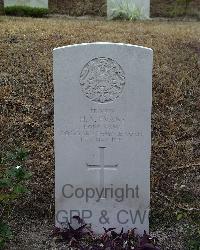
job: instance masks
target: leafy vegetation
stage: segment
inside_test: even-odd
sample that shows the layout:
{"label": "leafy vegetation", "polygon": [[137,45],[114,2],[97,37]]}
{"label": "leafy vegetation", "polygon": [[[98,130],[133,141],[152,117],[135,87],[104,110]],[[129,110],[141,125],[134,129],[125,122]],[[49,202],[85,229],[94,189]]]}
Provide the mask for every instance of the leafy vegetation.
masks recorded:
{"label": "leafy vegetation", "polygon": [[75,230],[69,222],[68,227],[63,229],[55,228],[53,235],[55,237],[60,237],[60,239],[69,243],[69,247],[75,249],[79,249],[90,250],[88,249],[101,250],[107,249],[114,250],[129,250],[133,249],[138,250],[157,250],[161,249],[157,246],[158,241],[155,237],[151,238],[145,231],[142,237],[136,235],[134,229],[130,230],[125,234],[122,229],[120,233],[116,233],[114,228],[110,228],[108,229],[104,228],[104,232],[102,235],[98,236],[93,233],[88,225],[83,222],[80,217],[74,215],[73,219],[78,221],[79,227]]}
{"label": "leafy vegetation", "polygon": [[177,4],[182,6],[184,10],[184,14],[186,15],[189,7],[190,2],[194,1],[192,0],[176,0]]}
{"label": "leafy vegetation", "polygon": [[133,21],[137,20],[142,19],[143,15],[141,9],[137,7],[136,7],[134,3],[127,0],[125,0],[121,1],[116,4],[116,1],[113,0],[111,3],[112,7],[113,6],[115,7],[111,9],[112,14],[111,17],[114,20],[119,19],[124,20],[128,20]]}
{"label": "leafy vegetation", "polygon": [[190,3],[194,0],[176,0],[175,5],[172,6],[171,11],[171,16],[187,16],[185,15],[189,14],[189,7]]}
{"label": "leafy vegetation", "polygon": [[48,15],[48,9],[43,8],[39,8],[26,6],[8,6],[4,8],[5,10],[5,14],[7,15],[14,16],[18,16],[35,17],[44,17]]}
{"label": "leafy vegetation", "polygon": [[197,229],[194,228],[190,226],[186,228],[185,229],[185,243],[186,241],[185,248],[188,250],[200,250],[200,227]]}
{"label": "leafy vegetation", "polygon": [[12,239],[12,233],[8,225],[4,223],[0,220],[0,248],[1,250],[4,246],[6,241],[7,241],[11,239]]}
{"label": "leafy vegetation", "polygon": [[189,17],[200,18],[200,9],[199,0],[164,0],[166,1],[160,0],[151,0],[151,16],[154,17],[170,17],[168,18],[175,17]]}
{"label": "leafy vegetation", "polygon": [[0,249],[4,245],[7,240],[11,239],[12,233],[9,227],[6,222],[9,216],[9,214],[12,208],[12,202],[19,198],[23,194],[27,192],[27,190],[25,186],[25,182],[32,176],[28,171],[26,171],[24,166],[24,162],[27,156],[27,152],[23,149],[19,149],[13,154],[8,154],[5,156],[1,155],[0,164],[3,170],[0,174]]}

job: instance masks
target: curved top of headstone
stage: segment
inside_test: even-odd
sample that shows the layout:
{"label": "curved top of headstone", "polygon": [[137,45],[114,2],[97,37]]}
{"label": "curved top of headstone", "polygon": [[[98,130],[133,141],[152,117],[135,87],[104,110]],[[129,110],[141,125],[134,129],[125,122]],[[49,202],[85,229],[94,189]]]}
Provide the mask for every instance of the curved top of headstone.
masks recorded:
{"label": "curved top of headstone", "polygon": [[151,48],[141,46],[137,45],[130,44],[120,43],[104,42],[95,42],[91,43],[86,43],[76,44],[70,45],[59,47],[52,49],[55,51],[61,49],[70,48],[70,47],[72,48],[80,46],[94,46],[98,45],[99,47],[99,45],[104,46],[108,45],[111,46],[121,46],[134,47],[139,49],[143,49],[153,51]]}
{"label": "curved top of headstone", "polygon": [[[126,84],[126,72],[124,71],[123,64],[129,61],[131,57],[135,57],[134,67],[138,64],[140,59],[142,60],[146,60],[146,55],[151,55],[153,51],[149,48],[146,48],[141,46],[128,44],[119,43],[101,42],[97,42],[93,43],[85,43],[65,46],[54,49],[54,53],[58,54],[63,63],[67,68],[65,61],[63,61],[63,58],[73,59],[74,66],[73,71],[78,67],[79,75],[79,80],[80,86],[85,97],[94,102],[99,103],[109,103],[120,97],[123,92],[124,88]],[[120,57],[124,59],[124,63],[120,64]]]}

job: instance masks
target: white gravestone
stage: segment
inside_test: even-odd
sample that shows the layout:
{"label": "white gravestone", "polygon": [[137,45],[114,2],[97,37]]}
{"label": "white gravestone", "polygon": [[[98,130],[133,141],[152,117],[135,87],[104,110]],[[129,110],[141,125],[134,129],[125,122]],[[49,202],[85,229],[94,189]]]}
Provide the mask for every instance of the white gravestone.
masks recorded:
{"label": "white gravestone", "polygon": [[131,11],[136,13],[138,10],[141,15],[141,19],[146,19],[150,18],[150,0],[107,0],[107,13],[108,17],[112,17],[113,11],[114,10],[119,9],[120,6],[122,6],[122,8],[125,12],[127,9],[127,8]]}
{"label": "white gravestone", "polygon": [[48,8],[48,0],[4,0],[4,5],[5,7],[14,6],[27,6],[31,7],[44,8]]}
{"label": "white gravestone", "polygon": [[96,233],[101,233],[104,227],[116,227],[119,232],[122,227],[126,230],[136,227],[141,235],[145,229],[148,233],[149,221],[148,217],[150,202],[150,162],[151,140],[151,113],[152,91],[152,49],[132,45],[105,43],[90,43],[63,47],[54,49],[54,61],[55,113],[54,117],[55,147],[55,184],[56,222],[56,226],[60,227],[64,222],[70,222],[73,215],[78,215],[88,223]]}

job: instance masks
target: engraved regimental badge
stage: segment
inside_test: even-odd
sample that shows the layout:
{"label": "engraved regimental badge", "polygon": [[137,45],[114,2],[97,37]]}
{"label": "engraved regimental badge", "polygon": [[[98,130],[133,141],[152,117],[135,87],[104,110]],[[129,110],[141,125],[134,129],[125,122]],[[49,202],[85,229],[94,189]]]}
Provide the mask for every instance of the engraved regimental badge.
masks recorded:
{"label": "engraved regimental badge", "polygon": [[125,75],[123,70],[121,66],[117,62],[109,58],[101,57],[99,58],[95,58],[88,62],[83,68],[80,77],[80,84],[84,95],[92,101],[99,103],[107,103],[112,101],[119,97],[123,90],[125,83]]}

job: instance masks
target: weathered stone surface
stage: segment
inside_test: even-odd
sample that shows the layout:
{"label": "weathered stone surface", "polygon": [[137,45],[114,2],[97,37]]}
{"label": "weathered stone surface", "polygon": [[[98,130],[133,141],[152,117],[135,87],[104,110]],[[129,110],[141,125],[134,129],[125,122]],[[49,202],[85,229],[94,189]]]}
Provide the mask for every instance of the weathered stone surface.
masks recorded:
{"label": "weathered stone surface", "polygon": [[15,6],[13,5],[22,6],[28,6],[33,7],[44,8],[48,8],[48,0],[4,0],[4,5],[5,7],[10,6]]}
{"label": "weathered stone surface", "polygon": [[56,225],[60,226],[74,215],[80,215],[87,223],[91,223],[94,231],[98,233],[102,232],[103,227],[116,227],[119,231],[122,227],[126,230],[136,227],[141,234],[144,230],[148,231],[149,222],[148,217],[150,201],[150,165],[151,131],[152,67],[152,49],[130,45],[106,43],[94,43],[69,46],[55,49],[54,54],[55,114],[55,138],[56,188],[55,194],[56,212]]}

